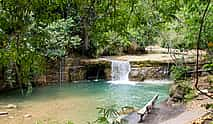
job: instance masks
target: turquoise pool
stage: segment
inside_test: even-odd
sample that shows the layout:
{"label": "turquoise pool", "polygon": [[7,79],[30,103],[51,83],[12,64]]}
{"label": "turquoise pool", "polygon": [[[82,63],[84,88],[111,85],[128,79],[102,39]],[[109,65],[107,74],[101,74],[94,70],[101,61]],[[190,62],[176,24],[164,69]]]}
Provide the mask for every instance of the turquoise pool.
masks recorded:
{"label": "turquoise pool", "polygon": [[[143,107],[157,92],[159,94],[159,98],[158,102],[165,100],[168,96],[169,85],[167,82],[169,81],[149,81],[149,83],[143,82],[138,82],[134,85],[126,84],[115,84],[105,81],[84,81],[73,83],[65,83],[60,86],[58,85],[42,87],[34,88],[32,94],[28,96],[23,96],[17,91],[9,92],[4,94],[0,94],[0,104],[18,104],[18,110],[14,110],[14,115],[17,120],[14,123],[21,120],[19,118],[23,117],[23,114],[28,113],[32,114],[31,121],[25,119],[23,123],[30,124],[38,120],[45,121],[53,121],[51,120],[60,121],[71,120],[77,124],[86,124],[87,121],[90,121],[95,119],[97,115],[96,107],[100,106],[109,105],[114,105],[118,108],[125,106],[133,106],[137,108]],[[0,123],[11,123],[13,124],[12,119],[4,119],[0,119]]]}

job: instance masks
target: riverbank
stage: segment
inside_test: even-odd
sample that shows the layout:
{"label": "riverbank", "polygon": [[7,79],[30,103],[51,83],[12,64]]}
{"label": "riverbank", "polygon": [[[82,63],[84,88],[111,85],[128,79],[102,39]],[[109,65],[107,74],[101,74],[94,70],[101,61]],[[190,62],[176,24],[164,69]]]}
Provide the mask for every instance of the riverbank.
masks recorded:
{"label": "riverbank", "polygon": [[[185,107],[185,108],[184,112],[183,112],[177,116],[167,120],[160,123],[158,124],[172,124],[170,123],[175,124],[194,124],[194,121],[208,113],[208,111],[202,106],[205,104],[209,103],[213,103],[213,100],[206,97],[207,96],[200,95],[200,96],[193,100],[189,102],[184,105]],[[195,123],[198,124],[203,124],[201,123]]]}
{"label": "riverbank", "polygon": [[[165,103],[159,107],[158,105],[156,109],[160,109],[154,111],[154,117],[151,113],[150,117],[147,118],[147,122],[143,123],[144,124],[209,124],[213,122],[213,113],[212,113],[208,110],[207,110],[205,106],[208,104],[208,105],[213,104],[213,99],[210,98],[200,93],[196,90],[193,90],[193,93],[194,91],[196,95],[192,97],[194,99],[185,99],[184,95],[178,94],[175,95],[179,97],[181,96],[182,102],[181,107],[179,103],[173,101],[173,95],[168,102],[167,100],[168,104]],[[199,79],[199,83],[198,85],[201,90],[207,93],[209,94],[207,95],[213,95],[211,88],[212,86],[211,80],[211,75],[206,75],[202,76],[202,74]],[[193,84],[191,84],[192,88],[194,86],[194,82],[192,78],[191,80],[187,80],[189,81]],[[180,107],[176,110],[171,106],[175,106],[177,105]],[[181,93],[180,90],[179,93]]]}
{"label": "riverbank", "polygon": [[[187,80],[191,82],[192,87],[194,90],[190,90],[196,93],[195,94],[197,95],[191,95],[194,97],[190,97],[194,99],[186,99],[185,95],[189,95],[187,94],[186,94],[182,96],[180,90],[179,92],[179,96],[178,94],[174,95],[174,93],[171,99],[178,96],[179,98],[181,95],[183,101],[185,101],[185,111],[176,117],[170,119],[159,124],[162,124],[201,124],[209,124],[213,122],[212,118],[210,117],[212,119],[208,119],[208,117],[213,115],[207,110],[205,106],[208,104],[213,104],[213,99],[210,98],[202,94],[196,90],[195,91],[194,85],[195,85],[193,79],[189,80]],[[198,87],[204,92],[211,96],[213,95],[211,88],[212,88],[212,82],[211,84],[212,78],[210,74],[207,75],[201,76],[199,78],[199,82]],[[207,119],[205,119],[206,117]],[[208,121],[205,121],[206,120]]]}
{"label": "riverbank", "polygon": [[185,111],[185,106],[183,104],[179,104],[173,105],[167,104],[167,102],[165,101],[163,102],[158,105],[156,105],[152,112],[147,116],[146,120],[142,123],[139,124],[160,124],[165,121],[170,119],[175,118],[181,114]]}
{"label": "riverbank", "polygon": [[204,104],[213,103],[213,101],[207,97],[202,95],[201,95],[191,101],[186,103],[179,103],[171,104],[166,101],[168,100],[166,100],[155,106],[153,110],[148,115],[143,122],[139,123],[138,122],[140,118],[140,116],[136,113],[138,112],[134,112],[128,115],[128,116],[126,119],[128,120],[128,124],[210,124],[208,123],[200,123],[205,119],[210,122],[209,120],[213,118],[210,117],[213,117],[212,114],[209,114],[209,110],[208,112],[203,106]]}

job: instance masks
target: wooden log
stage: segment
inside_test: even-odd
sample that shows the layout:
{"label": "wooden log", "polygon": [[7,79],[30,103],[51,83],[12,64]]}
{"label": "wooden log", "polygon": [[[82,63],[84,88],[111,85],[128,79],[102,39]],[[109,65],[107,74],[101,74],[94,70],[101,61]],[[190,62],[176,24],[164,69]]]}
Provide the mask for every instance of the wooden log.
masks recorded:
{"label": "wooden log", "polygon": [[0,115],[8,115],[8,112],[0,112]]}
{"label": "wooden log", "polygon": [[[198,70],[198,73],[207,72],[212,72],[213,70],[212,69],[208,70],[204,70],[200,69],[202,70]],[[189,71],[185,73],[190,74],[191,74],[196,72],[196,70],[192,70],[194,71]]]}

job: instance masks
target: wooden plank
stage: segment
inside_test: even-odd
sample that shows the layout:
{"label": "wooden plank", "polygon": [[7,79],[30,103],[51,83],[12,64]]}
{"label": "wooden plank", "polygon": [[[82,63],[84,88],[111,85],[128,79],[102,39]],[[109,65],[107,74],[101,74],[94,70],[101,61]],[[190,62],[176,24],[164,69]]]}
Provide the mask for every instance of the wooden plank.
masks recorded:
{"label": "wooden plank", "polygon": [[[212,69],[206,70],[200,69],[202,70],[198,70],[198,73],[205,72],[209,72],[213,71]],[[197,71],[195,70],[186,72],[188,74],[195,73]]]}
{"label": "wooden plank", "polygon": [[151,108],[150,107],[152,108],[153,107],[155,103],[158,98],[159,95],[157,94],[143,107],[143,108],[138,111],[138,114],[145,114],[146,111],[147,113],[147,108]]}
{"label": "wooden plank", "polygon": [[138,115],[140,115],[140,121],[138,122],[142,122],[148,114],[149,113],[150,113],[154,106],[157,100],[159,95],[157,93],[144,107],[137,112]]}
{"label": "wooden plank", "polygon": [[[139,122],[143,121],[146,117],[151,111],[154,106],[154,104],[155,104],[157,100],[159,95],[157,93],[144,107],[137,112],[138,115],[140,115],[140,121]],[[123,124],[128,124],[128,120],[126,118],[130,115],[127,114],[125,115],[121,115],[118,117],[117,117],[115,121],[120,123]]]}

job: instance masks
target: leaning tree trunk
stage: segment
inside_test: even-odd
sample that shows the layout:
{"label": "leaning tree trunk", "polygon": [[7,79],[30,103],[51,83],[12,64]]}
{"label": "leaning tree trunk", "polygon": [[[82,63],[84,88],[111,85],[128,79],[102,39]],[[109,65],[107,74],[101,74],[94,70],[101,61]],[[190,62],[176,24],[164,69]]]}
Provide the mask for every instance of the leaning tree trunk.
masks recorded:
{"label": "leaning tree trunk", "polygon": [[195,83],[195,88],[201,93],[207,96],[212,99],[213,99],[213,96],[209,95],[208,94],[201,91],[198,86],[199,82],[199,74],[198,76],[199,70],[199,54],[200,46],[201,36],[203,28],[203,26],[207,12],[211,3],[211,0],[208,0],[208,2],[203,14],[200,21],[200,25],[198,37],[197,42],[197,46],[196,50],[197,54],[196,59],[196,76],[195,74],[196,78]]}

